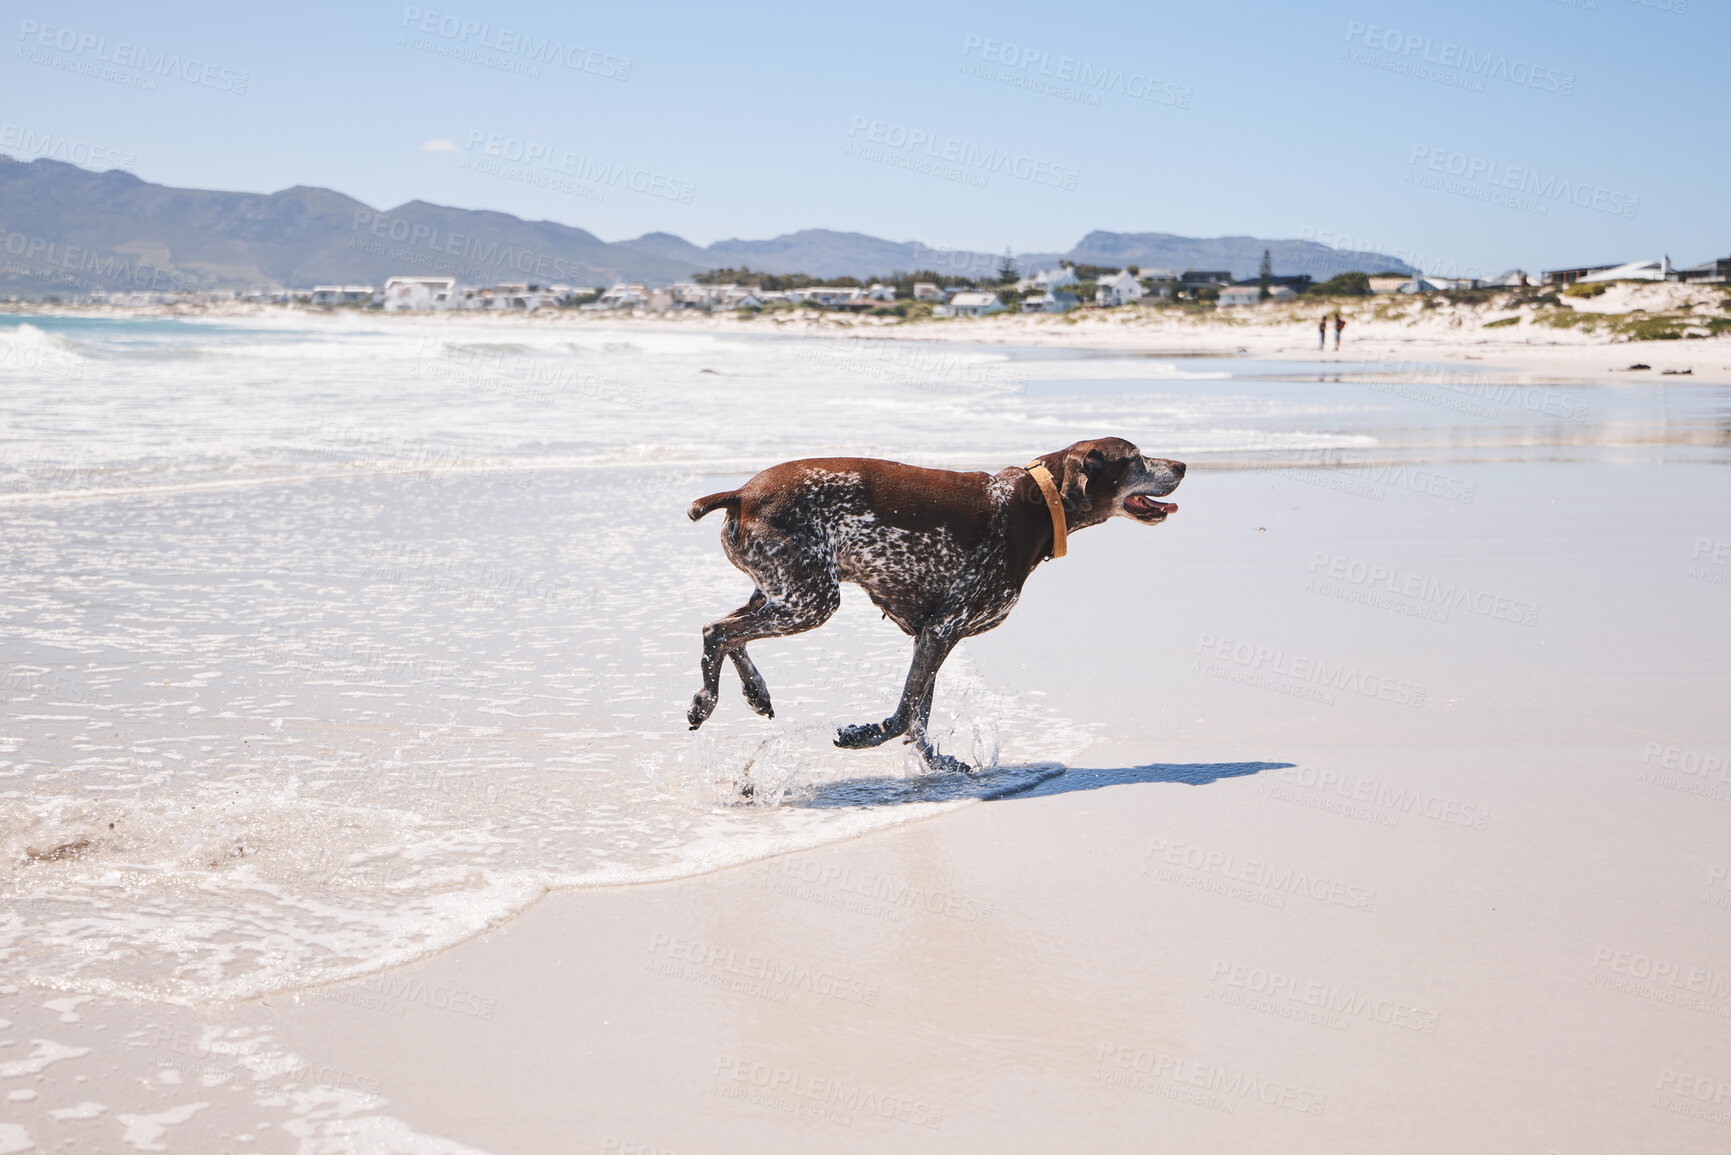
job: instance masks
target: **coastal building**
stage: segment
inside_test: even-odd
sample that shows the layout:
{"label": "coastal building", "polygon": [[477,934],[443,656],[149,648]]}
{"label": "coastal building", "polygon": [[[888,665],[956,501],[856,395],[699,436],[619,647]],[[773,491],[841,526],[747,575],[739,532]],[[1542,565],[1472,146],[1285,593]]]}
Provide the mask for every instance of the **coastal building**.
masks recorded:
{"label": "coastal building", "polygon": [[551,290],[519,282],[507,282],[471,291],[465,297],[464,308],[492,311],[534,312],[540,308],[558,304],[558,295]]}
{"label": "coastal building", "polygon": [[1698,265],[1675,270],[1677,279],[1686,282],[1726,283],[1731,282],[1731,256],[1708,261]]}
{"label": "coastal building", "polygon": [[1590,283],[1626,280],[1661,281],[1673,279],[1668,255],[1658,260],[1635,261],[1593,271],[1577,278],[1578,283]]}
{"label": "coastal building", "polygon": [[1078,307],[1080,303],[1079,299],[1071,293],[1059,291],[1043,293],[1023,300],[1021,304],[1021,311],[1025,313],[1065,313]]}
{"label": "coastal building", "polygon": [[1096,292],[1096,303],[1104,307],[1115,307],[1133,304],[1140,300],[1143,295],[1143,290],[1139,280],[1125,268],[1110,279],[1101,281]]}
{"label": "coastal building", "polygon": [[375,291],[374,287],[365,285],[322,285],[313,287],[310,297],[310,303],[316,305],[345,305],[368,304],[372,302]]}
{"label": "coastal building", "polygon": [[1614,264],[1561,269],[1545,270],[1541,272],[1541,283],[1549,285],[1564,285],[1571,284],[1589,275],[1618,267]]}
{"label": "coastal building", "polygon": [[931,301],[942,302],[945,296],[944,292],[937,284],[921,282],[915,284],[913,288],[913,298],[917,301]]}
{"label": "coastal building", "polygon": [[648,304],[649,295],[644,285],[616,283],[604,292],[598,300],[579,307],[585,311],[608,311],[641,307]]}
{"label": "coastal building", "polygon": [[1073,289],[1079,282],[1073,270],[1067,266],[1052,270],[1038,270],[1018,280],[1014,287],[1020,293],[1042,294],[1067,289]]}
{"label": "coastal building", "polygon": [[1411,284],[1412,278],[1407,276],[1369,276],[1368,281],[1369,291],[1373,294],[1381,294],[1408,291],[1402,287]]}
{"label": "coastal building", "polygon": [[455,278],[443,277],[395,276],[387,279],[383,291],[383,308],[388,311],[419,310],[444,310],[456,307],[459,301]]}
{"label": "coastal building", "polygon": [[949,315],[964,316],[980,316],[1003,311],[1005,307],[995,293],[977,292],[958,292],[951,299],[948,307],[950,311]]}
{"label": "coastal building", "polygon": [[895,287],[874,282],[866,291],[865,295],[868,299],[878,301],[895,301]]}
{"label": "coastal building", "polygon": [[867,291],[856,287],[818,286],[809,286],[799,291],[801,300],[825,307],[836,307],[863,299]]}
{"label": "coastal building", "polygon": [[1527,273],[1520,269],[1509,269],[1497,277],[1484,282],[1487,287],[1525,287],[1529,285],[1529,278]]}
{"label": "coastal building", "polygon": [[1217,304],[1220,308],[1254,305],[1261,301],[1261,292],[1259,284],[1252,284],[1235,285],[1222,289],[1219,294]]}

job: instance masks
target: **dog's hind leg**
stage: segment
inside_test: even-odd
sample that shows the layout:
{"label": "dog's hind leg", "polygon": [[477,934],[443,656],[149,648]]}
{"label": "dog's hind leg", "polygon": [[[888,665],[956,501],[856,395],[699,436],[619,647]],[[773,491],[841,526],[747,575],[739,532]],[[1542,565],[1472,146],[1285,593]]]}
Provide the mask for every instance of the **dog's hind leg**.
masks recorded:
{"label": "dog's hind leg", "polygon": [[[729,654],[741,680],[743,695],[750,708],[760,715],[770,718],[774,717],[770,694],[763,678],[747,653],[745,645],[741,644]],[[742,611],[756,610],[766,599],[760,590],[754,589],[752,596]]]}
{"label": "dog's hind leg", "polygon": [[747,703],[753,711],[767,718],[774,718],[774,712],[767,685],[743,645],[731,651],[729,655],[741,679],[743,695]]}
{"label": "dog's hind leg", "polygon": [[894,714],[882,722],[846,726],[839,729],[835,744],[844,748],[861,748],[878,746],[890,739],[907,733],[917,720],[919,729],[915,740],[925,757],[928,748],[924,738],[924,728],[938,669],[961,638],[949,629],[941,627],[921,631],[917,638],[914,656],[901,698]]}
{"label": "dog's hind leg", "polygon": [[[694,698],[687,714],[691,729],[698,729],[714,710],[719,689],[720,662],[724,656],[734,660],[744,682],[747,701],[760,713],[769,714],[768,690],[742,648],[750,641],[801,633],[823,625],[840,605],[840,590],[832,572],[823,580],[812,581],[780,595],[756,593],[745,606],[703,628],[704,652],[702,662],[703,687]],[[762,710],[753,696],[760,691]]]}

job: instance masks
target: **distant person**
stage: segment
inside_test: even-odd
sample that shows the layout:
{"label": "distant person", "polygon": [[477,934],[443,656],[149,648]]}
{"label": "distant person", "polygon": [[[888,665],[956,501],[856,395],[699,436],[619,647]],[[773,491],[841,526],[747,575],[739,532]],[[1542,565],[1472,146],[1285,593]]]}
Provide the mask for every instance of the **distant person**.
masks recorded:
{"label": "distant person", "polygon": [[1328,325],[1329,325],[1329,314],[1323,314],[1319,321],[1319,351],[1326,350]]}
{"label": "distant person", "polygon": [[1334,338],[1334,350],[1339,352],[1342,332],[1346,324],[1343,317],[1339,311],[1336,311],[1333,318]]}

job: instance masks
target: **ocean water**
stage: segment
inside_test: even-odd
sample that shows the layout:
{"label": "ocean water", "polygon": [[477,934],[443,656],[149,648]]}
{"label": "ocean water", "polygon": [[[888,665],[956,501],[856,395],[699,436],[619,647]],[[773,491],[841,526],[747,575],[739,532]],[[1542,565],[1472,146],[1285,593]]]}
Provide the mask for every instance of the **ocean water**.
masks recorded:
{"label": "ocean water", "polygon": [[1082,754],[1094,730],[1045,706],[1036,690],[989,683],[958,653],[942,677],[933,726],[941,747],[982,767],[974,776],[922,776],[904,748],[836,751],[833,726],[887,714],[904,675],[910,644],[854,594],[824,629],[755,650],[781,715],[764,721],[744,710],[729,672],[716,718],[692,735],[682,717],[697,680],[697,630],[750,593],[715,543],[721,520],[690,525],[688,501],[788,457],[847,454],[994,470],[1085,437],[1116,434],[1200,468],[1315,470],[1368,479],[1445,460],[1724,460],[1731,455],[1731,390],[1672,380],[1601,388],[1453,367],[1345,360],[1323,367],[1229,357],[1114,356],[1057,350],[398,318],[269,318],[241,321],[0,317],[0,703],[0,981],[196,1004],[344,980],[447,947],[507,919],[548,889],[673,879],[901,824],[1039,784]]}

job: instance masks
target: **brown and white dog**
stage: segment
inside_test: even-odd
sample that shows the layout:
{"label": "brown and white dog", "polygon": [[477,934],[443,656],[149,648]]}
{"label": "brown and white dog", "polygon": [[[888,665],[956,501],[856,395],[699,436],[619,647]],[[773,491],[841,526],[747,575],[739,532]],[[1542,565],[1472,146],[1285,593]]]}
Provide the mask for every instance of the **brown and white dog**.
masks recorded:
{"label": "brown and white dog", "polygon": [[855,582],[917,645],[897,710],[883,722],[844,726],[835,741],[839,747],[871,747],[905,734],[931,770],[966,770],[964,763],[935,751],[925,734],[938,669],[960,640],[998,626],[1015,606],[1026,578],[1042,560],[1063,554],[1065,536],[1118,515],[1150,526],[1164,521],[1178,507],[1155,499],[1173,492],[1187,471],[1182,462],[1146,457],[1126,439],[1105,438],[1081,442],[994,475],[935,470],[875,459],[839,458],[798,460],[769,467],[737,489],[700,498],[688,508],[693,521],[723,507],[729,512],[720,537],[727,557],[757,585],[746,605],[703,628],[702,686],[687,712],[692,730],[701,726],[715,708],[722,660],[730,657],[741,678],[746,702],[759,714],[773,718],[769,691],[745,649],[750,641],[805,632],[823,624],[840,605],[839,582]]}

